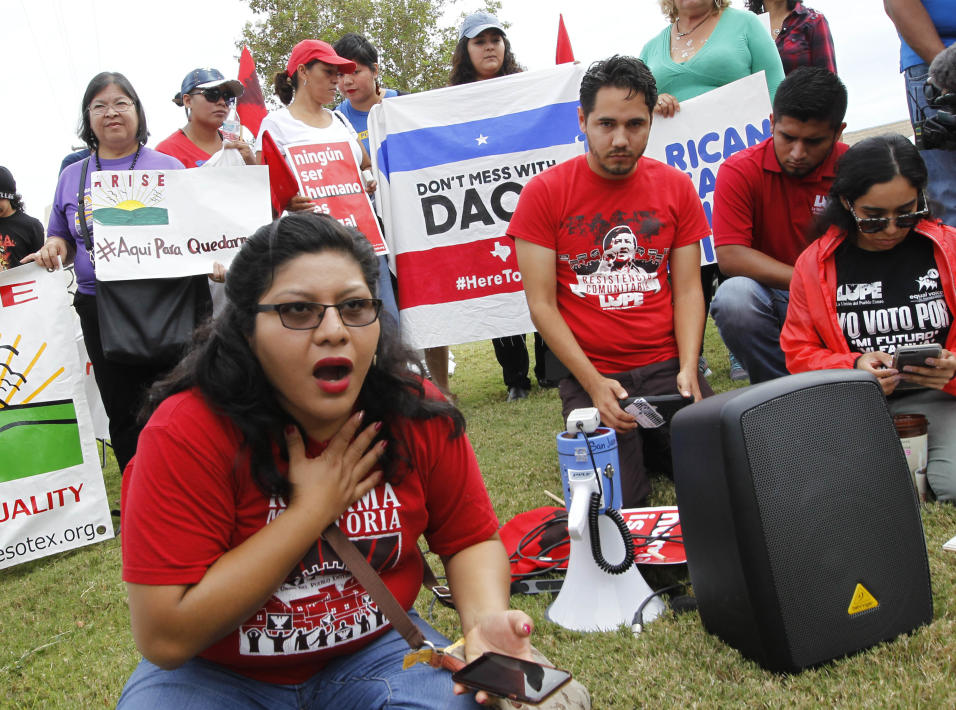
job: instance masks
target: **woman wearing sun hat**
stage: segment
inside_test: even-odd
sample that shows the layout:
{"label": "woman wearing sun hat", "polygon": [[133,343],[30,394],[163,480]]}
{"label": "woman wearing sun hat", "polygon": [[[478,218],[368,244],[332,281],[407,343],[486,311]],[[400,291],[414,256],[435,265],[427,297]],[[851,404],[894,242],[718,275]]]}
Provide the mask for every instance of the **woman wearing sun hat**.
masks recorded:
{"label": "woman wearing sun hat", "polygon": [[255,157],[250,146],[243,141],[225,141],[220,129],[236,99],[243,94],[244,88],[238,80],[226,80],[221,72],[213,68],[196,68],[188,73],[182,81],[181,90],[172,99],[175,104],[185,108],[187,123],[156,146],[156,150],[179,159],[188,168],[199,167],[215,153],[224,148],[234,148],[238,150],[247,164],[255,164]]}

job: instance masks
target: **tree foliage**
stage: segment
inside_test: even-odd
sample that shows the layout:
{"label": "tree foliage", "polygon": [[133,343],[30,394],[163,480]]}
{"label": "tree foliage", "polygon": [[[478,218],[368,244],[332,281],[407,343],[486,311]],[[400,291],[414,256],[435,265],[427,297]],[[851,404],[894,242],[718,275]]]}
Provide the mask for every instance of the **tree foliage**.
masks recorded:
{"label": "tree foliage", "polygon": [[250,7],[260,19],[244,27],[241,42],[249,47],[255,59],[265,94],[269,96],[275,73],[284,70],[293,45],[304,39],[319,39],[332,43],[348,32],[356,32],[365,36],[378,49],[380,73],[384,85],[404,91],[415,92],[445,86],[450,69],[452,53],[457,42],[459,21],[468,13],[480,10],[499,12],[501,3],[497,0],[471,0],[472,6],[462,8],[456,25],[443,25],[443,19],[460,4],[460,0],[335,0],[317,3],[313,0],[247,0]]}

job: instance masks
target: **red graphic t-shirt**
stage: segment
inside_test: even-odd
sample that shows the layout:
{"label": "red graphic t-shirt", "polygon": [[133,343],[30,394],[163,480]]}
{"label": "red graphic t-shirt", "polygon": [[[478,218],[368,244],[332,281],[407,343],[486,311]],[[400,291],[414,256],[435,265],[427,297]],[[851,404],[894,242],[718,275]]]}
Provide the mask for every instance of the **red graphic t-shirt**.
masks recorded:
{"label": "red graphic t-shirt", "polygon": [[[171,396],[157,409],[140,436],[136,456],[122,478],[123,580],[136,584],[177,585],[197,583],[220,556],[244,541],[283,512],[287,504],[281,498],[264,496],[251,480],[247,457],[238,456],[240,435],[228,419],[214,413],[196,390]],[[422,583],[422,564],[415,544],[422,533],[435,553],[448,556],[491,537],[498,525],[470,443],[465,435],[450,440],[451,424],[445,419],[406,422],[399,428],[413,460],[410,467],[402,467],[393,482],[380,484],[341,515],[337,524],[363,553],[401,604],[410,608]],[[273,683],[300,684],[334,658],[361,648],[390,627],[382,612],[327,544],[318,540],[264,606],[231,633],[198,655],[253,678]],[[308,455],[317,456],[322,447],[310,442]],[[284,474],[288,465],[277,458],[278,469]]]}
{"label": "red graphic t-shirt", "polygon": [[580,346],[599,373],[616,373],[677,357],[671,289],[668,277],[668,259],[672,250],[698,241],[710,233],[706,217],[690,179],[679,171],[653,159],[642,156],[633,175],[625,180],[608,180],[594,174],[583,155],[549,169],[532,179],[523,189],[507,234],[556,251],[557,306]]}

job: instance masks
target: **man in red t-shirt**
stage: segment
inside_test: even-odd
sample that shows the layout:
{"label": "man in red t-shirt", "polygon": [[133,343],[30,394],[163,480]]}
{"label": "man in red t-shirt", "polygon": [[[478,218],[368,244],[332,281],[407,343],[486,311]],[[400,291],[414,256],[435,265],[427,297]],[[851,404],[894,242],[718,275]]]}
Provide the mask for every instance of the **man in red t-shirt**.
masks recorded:
{"label": "man in red t-shirt", "polygon": [[711,305],[711,314],[728,349],[745,367],[753,384],[788,374],[778,339],[786,316],[793,265],[810,240],[814,216],[824,210],[838,159],[849,147],[839,141],[843,130],[847,99],[846,88],[837,76],[820,67],[799,67],[778,86],[771,117],[772,137],[727,159],[718,172],[714,194],[713,231],[719,269],[730,278],[720,285]]}
{"label": "man in red t-shirt", "polygon": [[650,490],[642,455],[642,438],[634,417],[622,410],[617,401],[630,395],[679,393],[696,398],[711,393],[697,366],[705,313],[701,288],[699,240],[711,232],[691,180],[674,168],[643,156],[658,95],[652,74],[639,59],[617,56],[592,65],[581,82],[579,123],[588,140],[589,153],[555,166],[533,178],[523,190],[507,232],[516,240],[516,253],[533,322],[554,353],[571,373],[558,385],[565,417],[573,408],[597,406],[603,424],[617,430],[624,507],[640,506]]}

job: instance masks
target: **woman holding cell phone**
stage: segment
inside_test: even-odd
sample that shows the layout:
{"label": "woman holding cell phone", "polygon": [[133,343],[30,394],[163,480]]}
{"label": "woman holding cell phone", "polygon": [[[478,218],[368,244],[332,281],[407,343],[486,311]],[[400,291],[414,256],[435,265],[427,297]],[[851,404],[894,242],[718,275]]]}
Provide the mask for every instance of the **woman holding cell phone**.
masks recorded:
{"label": "woman holding cell phone", "polygon": [[[918,150],[901,135],[871,137],[853,146],[840,160],[827,207],[819,223],[820,237],[798,258],[793,275],[787,319],[780,338],[790,372],[835,368],[856,368],[872,373],[881,385],[892,413],[923,413],[930,422],[927,477],[938,499],[956,501],[956,340],[953,315],[956,310],[956,229],[932,220],[924,193],[928,172]],[[939,345],[937,357],[916,356],[916,364],[905,364],[914,344]],[[894,367],[894,354],[900,351],[899,367]]]}
{"label": "woman holding cell phone", "polygon": [[[184,361],[149,393],[148,420],[122,490],[123,576],[127,586],[133,636],[144,658],[129,679],[118,706],[124,710],[140,708],[475,708],[486,694],[471,695],[445,670],[421,664],[402,670],[408,646],[379,606],[321,534],[332,525],[353,541],[404,609],[411,609],[421,585],[423,565],[416,543],[421,534],[443,561],[462,628],[466,657],[471,660],[488,650],[530,658],[531,618],[509,608],[509,564],[461,413],[407,367],[410,357],[392,321],[379,318],[382,303],[377,296],[378,259],[366,238],[326,216],[303,212],[262,227],[245,242],[226,275],[226,307],[201,333]],[[435,647],[449,643],[412,610],[408,613]]]}

